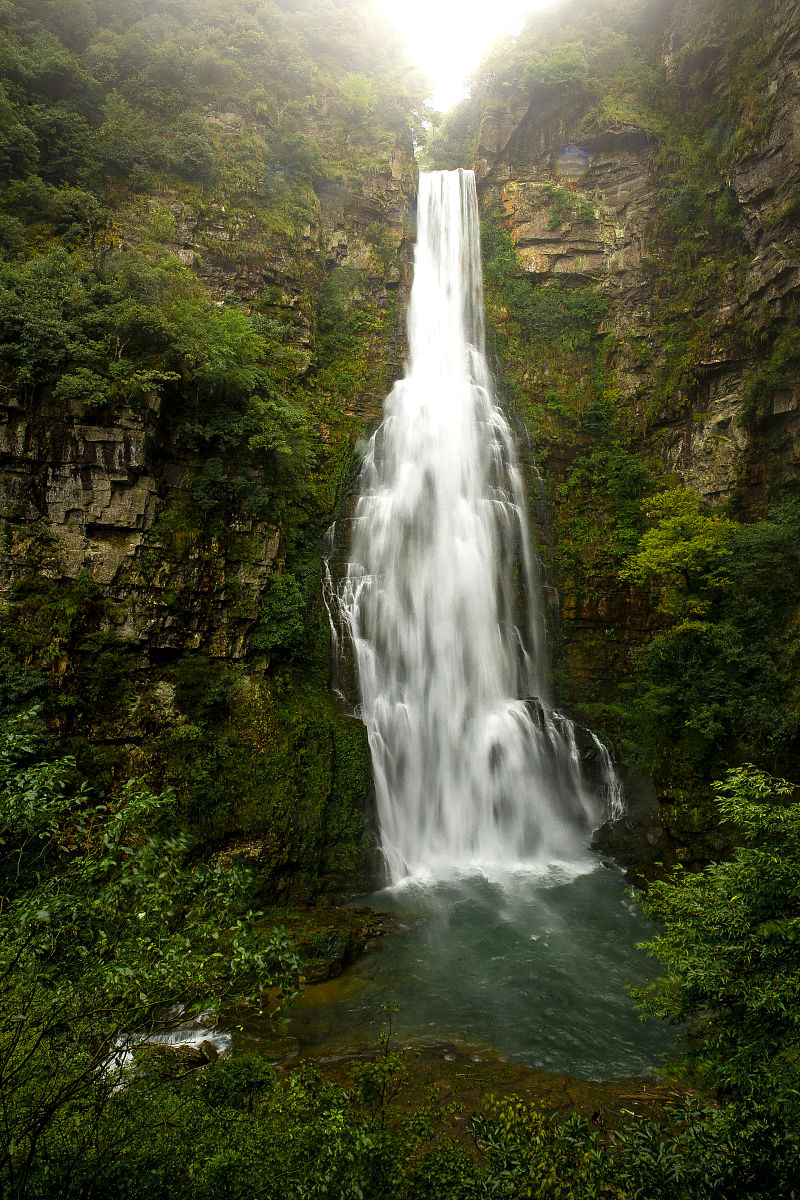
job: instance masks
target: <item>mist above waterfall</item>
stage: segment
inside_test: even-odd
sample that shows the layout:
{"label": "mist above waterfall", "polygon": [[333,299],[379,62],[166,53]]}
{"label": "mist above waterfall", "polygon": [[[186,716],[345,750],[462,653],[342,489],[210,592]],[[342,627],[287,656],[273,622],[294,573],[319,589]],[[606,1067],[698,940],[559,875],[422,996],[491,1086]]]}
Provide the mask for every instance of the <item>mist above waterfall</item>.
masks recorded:
{"label": "mist above waterfall", "polygon": [[590,829],[599,822],[601,805],[583,778],[574,725],[554,709],[550,700],[539,582],[526,514],[526,503],[511,430],[495,398],[484,351],[483,305],[477,199],[473,172],[459,171],[421,174],[415,272],[408,318],[410,353],[408,372],[386,399],[383,422],[372,439],[365,458],[342,605],[355,650],[363,716],[371,745],[382,847],[391,881],[418,874],[438,878],[454,871],[539,868],[582,858]]}

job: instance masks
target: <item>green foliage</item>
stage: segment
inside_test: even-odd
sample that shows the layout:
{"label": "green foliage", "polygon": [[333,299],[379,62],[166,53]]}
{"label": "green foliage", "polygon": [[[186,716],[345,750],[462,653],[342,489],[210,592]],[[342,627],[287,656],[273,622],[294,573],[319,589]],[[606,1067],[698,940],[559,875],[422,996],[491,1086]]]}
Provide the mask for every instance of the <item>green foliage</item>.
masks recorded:
{"label": "green foliage", "polygon": [[[671,1107],[666,1125],[635,1118],[608,1132],[512,1097],[491,1101],[469,1124],[475,1150],[468,1152],[450,1129],[451,1111],[435,1101],[409,1108],[403,1094],[405,1064],[386,1028],[375,1058],[353,1066],[354,1089],[346,1091],[301,1068],[281,1081],[258,1055],[237,1055],[176,1083],[145,1054],[121,1090],[105,1065],[115,1039],[134,1028],[150,1029],[155,1005],[178,998],[195,1007],[242,987],[263,986],[273,972],[291,984],[292,960],[281,932],[260,934],[246,905],[252,883],[241,868],[204,864],[174,831],[174,799],[134,781],[108,803],[98,803],[76,773],[72,759],[42,759],[37,719],[32,714],[8,725],[0,746],[0,825],[5,871],[0,1075],[6,1104],[0,1175],[6,1194],[19,1200],[76,1199],[211,1200],[219,1195],[374,1200],[479,1200],[484,1197],[608,1200],[790,1200],[797,1175],[798,959],[797,946],[800,810],[792,786],[747,767],[731,773],[719,789],[721,817],[737,827],[743,845],[733,861],[652,888],[644,904],[664,927],[649,946],[665,964],[665,975],[647,991],[651,1010],[678,1023],[692,1023],[691,1064],[718,1085],[726,1099],[715,1108],[688,1101]],[[184,694],[200,695],[197,673],[184,670],[180,681]]]}
{"label": "green foliage", "polygon": [[511,44],[499,44],[487,58],[476,78],[476,94],[485,101],[496,93],[517,93],[535,105],[545,121],[567,104],[571,110],[596,103],[604,89],[612,66],[623,56],[628,44],[633,41],[630,7],[611,2],[600,5],[577,4],[567,14],[562,12],[532,18]]}
{"label": "green foliage", "polygon": [[[368,394],[385,395],[391,386],[394,348],[391,343],[394,314],[391,299],[384,306],[368,301],[365,296],[365,274],[360,269],[344,266],[333,270],[323,281],[316,317],[316,339],[307,379],[310,406],[322,434],[322,444],[312,485],[315,499],[323,511],[332,512],[340,501],[343,485],[353,467],[353,449],[357,439],[363,435],[363,425],[354,411],[354,398]],[[381,244],[373,229],[370,238],[377,256],[381,254]]]}
{"label": "green foliage", "polygon": [[439,169],[450,170],[471,165],[474,159],[478,133],[475,127],[473,105],[469,99],[465,99],[444,115],[433,112],[424,138],[417,153],[420,169]]}
{"label": "green foliage", "polygon": [[736,523],[722,513],[705,511],[699,496],[688,489],[675,488],[655,495],[649,500],[647,517],[654,523],[643,533],[637,550],[620,573],[623,578],[630,578],[641,585],[656,584],[660,589],[659,606],[668,615],[679,618],[697,616],[709,611],[715,597],[730,584],[728,568],[738,527]]}
{"label": "green foliage", "polygon": [[102,282],[87,268],[80,255],[59,249],[16,267],[8,266],[0,277],[0,353],[5,364],[0,381],[7,391],[33,393],[52,384],[54,399],[81,409],[120,403],[143,406],[160,401],[182,421],[182,443],[198,457],[190,491],[206,522],[225,523],[234,511],[276,521],[290,501],[302,493],[311,455],[306,418],[293,397],[298,352],[286,345],[284,329],[273,320],[249,317],[236,307],[219,307],[205,295],[197,279],[176,261],[168,258],[154,265],[137,252],[113,253],[104,260]]}
{"label": "green foliage", "polygon": [[574,580],[582,578],[590,562],[593,571],[613,570],[637,544],[643,525],[641,507],[642,497],[648,494],[653,485],[651,472],[618,431],[612,431],[608,439],[573,460],[560,491],[561,503],[558,512],[558,530],[563,542],[559,547],[559,570]]}
{"label": "green foliage", "polygon": [[258,623],[251,636],[250,643],[252,649],[270,652],[280,651],[289,652],[302,641],[305,633],[305,623],[303,618],[304,596],[294,575],[288,572],[274,573],[270,578],[264,598],[261,603]]}
{"label": "green foliage", "polygon": [[586,1124],[575,1119],[563,1125],[556,1122],[552,1113],[540,1105],[527,1103],[515,1096],[502,1100],[490,1100],[485,1114],[479,1114],[474,1121],[475,1139],[486,1161],[487,1175],[498,1184],[498,1195],[510,1197],[540,1197],[544,1200],[574,1200],[578,1197],[621,1195],[609,1177],[607,1159]]}
{"label": "green foliage", "polygon": [[509,106],[528,109],[545,128],[563,121],[573,133],[591,135],[603,129],[638,126],[654,132],[661,127],[657,112],[666,91],[660,53],[663,42],[663,9],[644,0],[588,0],[533,13],[521,31],[494,47],[473,78],[471,97],[445,119],[438,143],[464,147],[468,154],[452,166],[471,161],[483,124],[493,120]]}
{"label": "green foliage", "polygon": [[369,365],[370,342],[387,335],[387,313],[375,310],[363,302],[363,279],[361,271],[350,267],[342,267],[335,270],[326,280],[321,293],[317,319],[317,334],[314,353],[310,368],[311,383],[315,388],[343,398],[355,394],[363,387],[365,375]]}
{"label": "green foliage", "polygon": [[[83,1195],[124,1200],[211,1200],[222,1195],[240,1198],[257,1194],[267,1200],[281,1200],[290,1193],[311,1200],[374,1200],[391,1197],[403,1200],[435,1193],[414,1190],[418,1175],[424,1174],[430,1155],[425,1141],[431,1123],[393,1111],[389,1130],[363,1113],[344,1089],[324,1082],[311,1070],[296,1072],[279,1085],[270,1071],[251,1057],[213,1064],[194,1079],[174,1085],[135,1080],[98,1113],[98,1136],[81,1158],[74,1153],[86,1136],[86,1125],[63,1129],[60,1155],[53,1152],[48,1163],[49,1180],[37,1179],[25,1195],[31,1198],[47,1194],[43,1188],[57,1180],[64,1200]],[[476,1174],[463,1150],[442,1163],[438,1179],[451,1185],[459,1175],[466,1183]],[[112,1131],[120,1137],[113,1157],[101,1152]],[[145,1121],[152,1135],[141,1137]],[[448,1187],[443,1195],[460,1195]]]}
{"label": "green foliage", "polygon": [[[22,581],[3,621],[11,649],[7,675],[9,700],[44,694],[48,718],[84,762],[87,739],[105,736],[104,770],[116,770],[122,718],[125,738],[141,736],[151,775],[173,778],[183,805],[206,831],[229,831],[227,784],[238,785],[245,828],[292,820],[307,785],[309,816],[297,840],[313,844],[308,873],[312,877],[327,823],[334,829],[330,854],[354,861],[361,825],[354,805],[369,776],[365,753],[323,696],[328,655],[318,590],[318,539],[334,513],[363,422],[353,412],[362,396],[383,390],[391,374],[391,301],[380,307],[366,294],[391,271],[394,248],[377,219],[367,232],[375,269],[325,271],[312,233],[320,205],[315,191],[389,167],[420,109],[421,90],[380,20],[357,0],[319,4],[304,0],[265,5],[204,0],[163,10],[149,0],[54,4],[21,0],[0,12],[0,392],[23,407],[36,436],[59,439],[76,419],[114,425],[130,407],[148,435],[147,457],[164,498],[163,475],[171,491],[130,570],[133,587],[154,586],[173,617],[182,618],[199,572],[222,603],[261,672],[289,666],[298,675],[265,685],[266,706],[279,712],[267,740],[257,739],[255,774],[236,730],[241,673],[202,666],[210,692],[206,703],[195,702],[184,661],[177,665],[178,729],[164,730],[169,713],[134,670],[133,648],[112,635],[120,614],[86,596],[74,632],[60,632],[73,585]],[[60,569],[45,539],[25,538],[25,521],[11,515],[7,540],[16,574]],[[268,542],[277,545],[281,569],[262,597],[247,568]],[[278,263],[285,283],[253,297],[251,279],[274,279]],[[192,269],[179,260],[188,226],[196,254]],[[166,755],[163,763],[152,761],[152,737]]]}
{"label": "green foliage", "polygon": [[708,153],[700,130],[678,132],[673,127],[661,154],[657,213],[649,234],[654,250],[649,265],[653,283],[653,320],[659,335],[659,364],[650,406],[652,416],[682,412],[703,380],[703,362],[721,356],[723,344],[733,356],[740,352],[746,335],[740,320],[729,323],[721,336],[715,329],[716,298],[740,293],[748,256],[740,225],[738,201],[728,185],[720,179],[719,163]]}
{"label": "green foliage", "polygon": [[547,184],[542,188],[542,192],[550,209],[548,228],[552,231],[559,229],[564,221],[574,216],[578,221],[583,222],[594,220],[596,215],[594,206],[586,199],[562,187]]}
{"label": "green foliage", "polygon": [[663,931],[648,943],[648,950],[662,962],[664,974],[641,994],[648,1011],[676,1023],[688,1023],[692,1037],[688,1060],[726,1095],[743,1097],[772,1095],[777,1105],[797,1101],[800,1065],[800,809],[794,785],[746,765],[729,771],[715,788],[719,818],[734,829],[739,847],[731,861],[712,864],[699,874],[679,874],[668,881],[654,884],[642,902],[646,913],[663,923]]}
{"label": "green foliage", "polygon": [[113,630],[114,611],[91,576],[84,572],[74,583],[51,581],[33,574],[18,583],[0,623],[4,644],[0,657],[0,706],[10,715],[32,700],[41,700],[50,728],[96,781],[118,779],[120,771],[118,744],[120,721],[129,738],[141,737],[151,784],[173,788],[180,816],[204,839],[216,840],[233,832],[263,838],[261,878],[266,893],[288,874],[304,894],[325,887],[340,889],[348,871],[357,872],[362,865],[366,841],[361,803],[370,785],[370,762],[363,725],[339,714],[327,690],[328,646],[324,613],[308,613],[308,596],[318,585],[318,573],[273,575],[258,632],[268,640],[270,657],[297,671],[260,679],[249,677],[242,667],[187,653],[154,685],[137,674],[136,644],[119,638]]}
{"label": "green foliage", "polygon": [[383,1130],[392,1104],[402,1090],[406,1068],[401,1055],[392,1048],[393,1022],[399,1006],[387,1003],[381,1006],[384,1023],[379,1039],[379,1049],[376,1055],[362,1063],[354,1063],[351,1072],[362,1102]]}
{"label": "green foliage", "polygon": [[273,523],[290,520],[291,508],[301,508],[307,489],[307,473],[313,461],[307,415],[294,396],[295,386],[288,376],[297,353],[280,338],[286,333],[273,322],[249,319],[235,309],[205,310],[207,325],[189,313],[186,323],[193,345],[184,347],[191,369],[184,374],[182,391],[188,400],[183,436],[196,461],[190,490],[207,530],[210,524],[221,532],[234,513]]}
{"label": "green foliage", "polygon": [[[221,8],[204,0],[162,12],[147,0],[65,8],[24,0],[0,14],[0,118],[5,174],[0,190],[0,241],[6,252],[0,268],[0,388],[48,422],[85,416],[108,422],[124,404],[166,435],[193,470],[180,506],[186,538],[172,521],[171,553],[181,546],[210,558],[231,532],[256,524],[283,530],[287,554],[329,522],[360,423],[342,416],[340,398],[384,386],[389,313],[375,313],[357,292],[362,280],[347,283],[347,320],[328,310],[330,293],[307,233],[319,205],[314,188],[388,167],[420,105],[421,93],[375,14],[354,3],[280,3],[257,8],[232,0]],[[238,273],[288,262],[293,291],[247,313],[237,301],[209,295],[208,277],[245,291]],[[177,216],[196,225],[192,241],[213,260],[195,259],[204,279],[169,254],[182,239]],[[309,331],[322,307],[313,386],[307,387]],[[393,248],[374,229],[375,269],[385,275]],[[351,336],[326,359],[327,338],[346,327]]]}
{"label": "green foliage", "polygon": [[[49,185],[78,184],[100,195],[123,188],[141,194],[162,183],[230,194],[246,183],[259,199],[272,227],[296,230],[314,200],[312,188],[324,178],[347,177],[389,160],[397,135],[409,120],[418,121],[424,87],[404,68],[391,37],[373,12],[366,13],[357,0],[331,5],[281,3],[256,9],[235,1],[220,7],[202,1],[166,12],[139,0],[82,11],[22,0],[8,6],[0,23],[0,69],[6,81],[0,97],[0,159],[9,175],[20,180],[34,173]],[[222,131],[215,119],[217,113],[235,112],[242,120]]]}
{"label": "green foliage", "polygon": [[[543,534],[545,560],[560,589],[563,609],[569,619],[579,605],[596,606],[622,563],[635,547],[644,526],[641,501],[655,489],[655,473],[634,438],[630,416],[620,404],[615,388],[614,363],[619,348],[616,337],[599,332],[607,311],[607,303],[595,285],[569,286],[553,278],[542,286],[521,269],[511,237],[495,220],[485,220],[482,231],[487,303],[492,339],[501,362],[512,410],[534,435],[540,466],[552,451],[555,462],[547,465],[554,501],[550,526]],[[585,649],[595,667],[602,661],[609,676],[620,669],[616,647],[610,643]],[[565,691],[574,691],[576,675],[584,682],[588,674],[581,663],[577,672],[565,669],[561,682]],[[561,631],[552,630],[551,642],[556,645]],[[584,703],[591,698],[586,692],[579,699]]]}
{"label": "green foliage", "polygon": [[669,491],[646,502],[654,524],[643,536],[639,548],[621,572],[651,586],[666,623],[633,657],[634,680],[624,688],[622,723],[648,753],[664,785],[701,789],[727,764],[749,760],[772,772],[790,769],[800,729],[800,644],[796,624],[800,559],[800,527],[796,504],[777,506],[766,520],[743,526],[718,512],[707,511],[690,491]]}
{"label": "green foliage", "polygon": [[273,1092],[277,1086],[277,1079],[274,1070],[260,1055],[252,1052],[243,1052],[228,1060],[219,1061],[212,1072],[207,1071],[198,1077],[196,1087],[204,1101],[214,1109],[224,1108],[253,1110],[259,1099]]}
{"label": "green foliage", "polygon": [[[610,129],[638,129],[660,141],[686,129],[688,96],[699,115],[697,143],[728,167],[732,159],[762,147],[769,133],[778,105],[768,89],[770,60],[776,46],[770,18],[774,0],[761,0],[743,7],[732,0],[713,0],[692,6],[692,17],[670,56],[670,79],[666,75],[662,56],[666,24],[673,10],[648,0],[581,0],[532,14],[521,31],[496,45],[473,77],[471,96],[447,117],[434,143],[447,148],[461,147],[457,161],[438,162],[445,167],[471,162],[483,122],[492,120],[510,104],[527,106],[544,128],[564,119],[574,132],[589,137]],[[718,72],[713,89],[709,89],[709,48],[713,46]]]}
{"label": "green foliage", "polygon": [[310,895],[315,888],[340,890],[347,873],[361,869],[366,845],[362,800],[370,785],[370,763],[365,731],[360,722],[340,714],[323,681],[281,672],[260,680],[219,662],[187,655],[178,662],[173,674],[177,712],[167,724],[152,697],[154,735],[149,746],[155,777],[175,789],[183,817],[206,838],[216,840],[232,833],[259,838],[259,869],[265,893],[291,879],[299,894]]}
{"label": "green foliage", "polygon": [[538,346],[556,346],[571,350],[585,351],[590,347],[606,310],[605,303],[594,286],[572,287],[552,279],[543,285],[535,286],[519,265],[511,236],[495,221],[487,220],[482,225],[481,241],[486,287],[490,294],[488,299],[502,305],[516,329],[517,336]]}
{"label": "green foliage", "polygon": [[[769,23],[758,3],[741,13],[730,0],[720,0],[694,13],[687,41],[676,55],[668,79],[662,59],[665,13],[647,2],[628,3],[606,0],[534,16],[519,36],[490,55],[474,83],[472,99],[452,118],[465,143],[510,103],[514,111],[530,106],[517,135],[534,123],[536,136],[560,121],[572,138],[589,142],[608,130],[641,131],[655,148],[654,167],[658,201],[649,232],[648,266],[652,279],[651,338],[656,375],[647,411],[649,419],[685,413],[706,377],[704,364],[724,356],[743,357],[749,333],[741,320],[717,323],[720,297],[730,298],[742,290],[748,254],[737,199],[727,181],[731,161],[753,139],[759,144],[770,124],[765,72],[771,53]],[[566,218],[591,219],[593,206],[566,187],[548,183],[541,191],[550,207],[549,229],[558,230]],[[709,100],[707,46],[714,45],[724,96],[716,86]],[[696,53],[700,65],[695,73],[688,69]]]}
{"label": "green foliage", "polygon": [[[744,526],[729,512],[711,512],[688,493],[660,495],[662,467],[647,452],[655,423],[693,420],[719,361],[751,360],[745,385],[755,450],[761,445],[770,497],[783,486],[758,423],[787,404],[798,356],[793,316],[719,319],[720,307],[741,292],[750,257],[740,206],[729,182],[732,164],[763,148],[776,105],[768,93],[769,64],[776,50],[771,1],[744,7],[729,0],[705,0],[694,8],[666,74],[663,59],[665,23],[674,19],[670,9],[640,1],[605,0],[534,15],[521,34],[489,57],[451,128],[467,144],[487,122],[492,137],[502,113],[523,114],[508,152],[514,156],[554,128],[587,145],[610,131],[647,137],[655,199],[644,265],[651,283],[647,329],[643,337],[599,337],[597,324],[574,322],[572,311],[536,312],[557,282],[537,286],[519,270],[511,239],[490,229],[486,238],[487,302],[494,340],[515,409],[534,432],[540,464],[546,455],[555,504],[544,553],[562,595],[565,652],[558,678],[575,703],[592,708],[592,720],[632,765],[655,771],[657,786],[677,804],[701,805],[709,783],[727,764],[750,760],[771,771],[791,770],[798,743],[797,527],[787,508]],[[573,216],[569,200],[579,192],[553,183],[539,189],[553,230]],[[613,306],[597,317],[619,324]],[[606,630],[599,628],[605,611],[613,614]],[[777,578],[764,568],[770,553]]]}
{"label": "green foliage", "polygon": [[721,110],[727,119],[715,130],[714,147],[725,163],[761,148],[770,131],[777,108],[776,98],[769,90],[769,66],[776,47],[775,36],[771,28],[776,7],[775,0],[761,0],[743,7],[730,0],[703,0],[695,12],[691,31],[681,48],[675,65],[688,87],[703,97],[707,68],[703,60],[707,45],[718,46],[721,91],[709,106],[718,122]]}
{"label": "green foliage", "polygon": [[677,1104],[669,1110],[669,1128],[640,1117],[607,1134],[576,1118],[565,1120],[515,1096],[493,1101],[468,1126],[474,1146],[467,1150],[452,1133],[449,1113],[432,1102],[410,1111],[402,1102],[391,1102],[383,1123],[347,1090],[325,1082],[311,1070],[299,1070],[280,1081],[252,1054],[209,1065],[200,1074],[176,1084],[139,1077],[91,1114],[95,1124],[90,1133],[88,1113],[61,1128],[41,1157],[47,1165],[24,1191],[25,1200],[43,1200],[49,1187],[66,1200],[88,1195],[93,1200],[214,1200],[221,1195],[282,1200],[288,1194],[312,1200],[515,1200],[530,1196],[545,1200],[638,1200],[790,1200],[796,1156],[790,1136],[781,1139],[759,1114],[731,1107],[712,1109],[695,1103]]}
{"label": "green foliage", "polygon": [[[64,738],[114,719],[124,704],[133,676],[133,645],[118,637],[110,627],[114,609],[103,597],[101,587],[86,570],[73,581],[56,581],[34,574],[23,576],[13,588],[4,611],[0,612],[0,624],[9,679],[7,695],[13,712],[24,695],[39,695],[46,703],[47,715]],[[20,684],[19,677],[30,682]]]}
{"label": "green foliage", "polygon": [[43,729],[34,711],[7,721],[0,742],[0,1084],[4,1099],[0,1177],[5,1195],[27,1196],[51,1156],[59,1157],[65,1128],[80,1128],[88,1113],[100,1114],[112,1098],[117,1079],[108,1059],[118,1038],[138,1029],[153,1029],[162,1008],[179,1003],[192,1012],[231,996],[279,984],[291,994],[297,965],[283,932],[262,933],[249,903],[254,881],[240,865],[222,866],[196,859],[190,837],[174,830],[175,797],[171,792],[154,793],[140,780],[130,780],[115,797],[96,796],[80,776],[73,757],[49,759],[42,756]]}

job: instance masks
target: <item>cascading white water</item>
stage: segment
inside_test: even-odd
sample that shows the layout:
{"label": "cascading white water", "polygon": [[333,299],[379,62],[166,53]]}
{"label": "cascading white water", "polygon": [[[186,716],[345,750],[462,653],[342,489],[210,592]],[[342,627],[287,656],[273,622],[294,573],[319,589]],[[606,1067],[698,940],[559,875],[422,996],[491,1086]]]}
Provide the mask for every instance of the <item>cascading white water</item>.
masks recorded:
{"label": "cascading white water", "polygon": [[550,705],[536,563],[531,552],[522,482],[509,426],[496,402],[484,353],[483,305],[476,191],[472,171],[421,174],[415,271],[409,314],[409,371],[386,399],[384,419],[367,450],[341,607],[353,641],[365,724],[372,753],[382,847],[391,881],[421,874],[437,878],[454,870],[499,869],[577,859],[584,849],[587,833],[599,820],[600,804],[583,777],[574,726]]}

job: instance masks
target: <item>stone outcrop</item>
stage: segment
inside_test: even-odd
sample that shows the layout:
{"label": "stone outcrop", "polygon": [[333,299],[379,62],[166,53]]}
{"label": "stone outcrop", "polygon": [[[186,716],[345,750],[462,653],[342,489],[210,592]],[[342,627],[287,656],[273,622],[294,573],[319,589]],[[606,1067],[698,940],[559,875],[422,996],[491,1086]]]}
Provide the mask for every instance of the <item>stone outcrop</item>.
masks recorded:
{"label": "stone outcrop", "polygon": [[[27,402],[5,393],[0,400],[0,509],[14,518],[6,551],[0,558],[0,583],[6,589],[30,569],[28,543],[30,530],[46,528],[48,544],[40,567],[50,579],[73,579],[88,570],[117,609],[119,635],[138,640],[145,655],[189,650],[231,660],[243,658],[267,581],[283,548],[283,531],[249,519],[228,529],[225,546],[207,544],[200,529],[183,533],[181,546],[172,545],[162,517],[180,500],[196,461],[182,443],[181,430],[155,397],[137,410],[122,406],[96,424],[79,403],[69,407],[41,393]],[[169,207],[173,228],[162,248],[193,267],[219,302],[233,295],[246,307],[271,287],[279,309],[300,315],[294,326],[299,347],[313,343],[310,316],[326,273],[340,266],[356,267],[363,282],[363,301],[395,311],[391,371],[399,372],[404,346],[404,301],[409,279],[409,212],[416,180],[411,148],[396,152],[386,170],[367,172],[358,182],[320,184],[315,216],[297,246],[275,237],[270,253],[253,261],[247,259],[248,224],[232,228],[224,205],[161,196],[151,204]],[[383,394],[377,386],[351,396],[351,415],[365,427],[379,414]],[[377,261],[369,233],[379,227],[393,250],[389,266]],[[135,245],[138,234],[132,214],[127,227],[121,214],[121,245]],[[374,374],[384,377],[388,365],[382,361]]]}
{"label": "stone outcrop", "polygon": [[[645,435],[649,450],[659,455],[665,468],[715,503],[745,493],[756,507],[764,495],[768,462],[770,482],[800,486],[800,378],[794,377],[755,422],[746,403],[747,371],[758,358],[731,331],[738,317],[763,330],[791,316],[800,284],[800,226],[796,199],[800,174],[800,9],[790,0],[764,7],[769,16],[763,35],[768,68],[761,96],[762,127],[745,111],[735,129],[720,118],[707,134],[732,139],[734,148],[728,177],[719,181],[734,191],[747,266],[742,282],[730,278],[728,294],[711,293],[700,300],[700,308],[711,314],[711,338],[705,354],[695,365],[696,382],[680,415],[651,416]],[[651,261],[671,249],[653,242],[653,222],[659,211],[658,136],[650,129],[623,122],[598,131],[581,128],[586,109],[567,103],[557,119],[516,96],[503,105],[487,107],[481,127],[476,162],[483,208],[501,213],[516,245],[520,263],[535,281],[596,282],[611,308],[603,328],[650,344],[658,355],[657,337],[653,336]],[[668,77],[688,110],[726,111],[729,82],[724,40],[698,31],[698,7],[680,3],[669,17],[663,37],[662,60]],[[621,360],[615,365],[621,403],[642,409],[652,386],[652,369]],[[575,139],[586,157],[586,172],[565,181],[558,168],[558,155]],[[562,211],[559,222],[553,219],[553,188],[594,210],[592,215]]]}

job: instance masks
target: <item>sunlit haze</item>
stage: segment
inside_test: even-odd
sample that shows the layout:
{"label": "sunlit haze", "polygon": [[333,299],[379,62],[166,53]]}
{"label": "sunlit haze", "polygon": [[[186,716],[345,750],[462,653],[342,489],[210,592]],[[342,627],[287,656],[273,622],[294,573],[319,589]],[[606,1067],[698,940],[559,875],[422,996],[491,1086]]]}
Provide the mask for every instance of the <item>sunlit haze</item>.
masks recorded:
{"label": "sunlit haze", "polygon": [[467,80],[497,40],[516,31],[527,14],[548,5],[548,0],[395,0],[376,0],[405,40],[409,56],[414,63],[425,71],[433,85],[432,103],[436,109],[447,110],[465,94]]}

